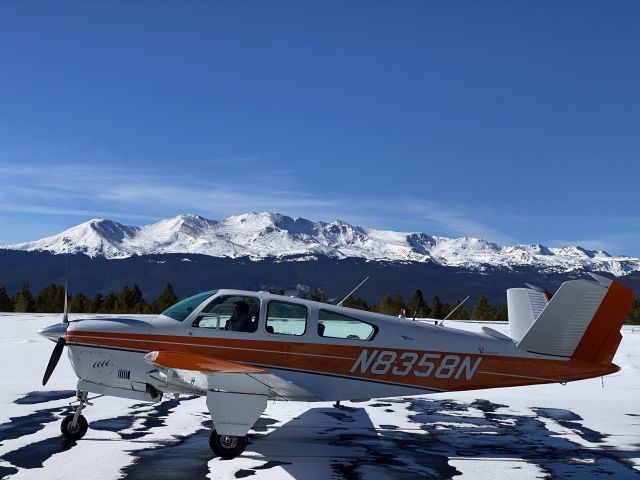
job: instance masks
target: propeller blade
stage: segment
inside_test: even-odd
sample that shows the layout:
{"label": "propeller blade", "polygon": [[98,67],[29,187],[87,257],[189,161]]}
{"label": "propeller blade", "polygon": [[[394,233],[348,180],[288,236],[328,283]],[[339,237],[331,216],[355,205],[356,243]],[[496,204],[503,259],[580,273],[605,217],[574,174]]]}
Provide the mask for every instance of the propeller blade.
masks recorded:
{"label": "propeller blade", "polygon": [[42,384],[45,386],[54,370],[62,354],[64,348],[66,344],[65,338],[59,338],[59,340],[57,341],[51,356],[45,371]]}

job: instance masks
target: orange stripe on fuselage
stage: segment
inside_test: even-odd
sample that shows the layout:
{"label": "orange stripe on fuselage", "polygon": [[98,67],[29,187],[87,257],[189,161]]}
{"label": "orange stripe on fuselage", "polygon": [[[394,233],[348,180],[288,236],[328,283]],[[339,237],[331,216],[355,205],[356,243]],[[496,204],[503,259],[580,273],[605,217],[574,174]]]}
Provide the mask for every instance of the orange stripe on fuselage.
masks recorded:
{"label": "orange stripe on fuselage", "polygon": [[[458,352],[438,352],[418,350],[393,349],[384,347],[306,343],[239,339],[230,339],[124,333],[67,331],[67,343],[138,350],[142,352],[157,351],[169,351],[224,359],[233,362],[254,365],[344,376],[356,379],[388,382],[427,389],[453,391],[547,383],[565,382],[604,375],[617,371],[617,367],[613,365],[598,365],[576,360],[555,360],[487,355]],[[480,364],[470,380],[463,375],[458,378],[436,378],[433,373],[426,378],[417,376],[411,371],[406,376],[394,375],[393,369],[404,371],[402,354],[414,352],[420,356],[424,354],[439,354],[441,358],[450,355],[468,358],[472,365],[480,357]],[[385,374],[377,375],[368,370],[362,374],[360,370],[350,371],[363,350],[382,352],[395,352],[396,360]]]}

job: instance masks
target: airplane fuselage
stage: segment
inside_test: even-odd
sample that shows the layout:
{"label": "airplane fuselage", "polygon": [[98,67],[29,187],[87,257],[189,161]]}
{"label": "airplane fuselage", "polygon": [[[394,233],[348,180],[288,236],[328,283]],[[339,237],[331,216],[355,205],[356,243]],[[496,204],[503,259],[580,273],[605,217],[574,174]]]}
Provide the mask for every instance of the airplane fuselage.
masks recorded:
{"label": "airplane fuselage", "polygon": [[[452,328],[297,299],[250,292],[259,302],[256,330],[251,333],[193,326],[200,313],[196,308],[182,323],[163,315],[151,319],[102,318],[71,322],[66,336],[71,362],[78,377],[90,383],[113,388],[108,394],[130,395],[133,391],[148,394],[150,386],[159,392],[204,394],[213,382],[195,372],[191,378],[166,378],[143,360],[146,353],[154,351],[169,351],[223,359],[237,363],[262,367],[291,385],[271,385],[270,398],[308,401],[351,400],[383,397],[569,381],[612,373],[617,367],[539,355],[520,350],[510,338],[490,329],[482,333],[472,333]],[[320,309],[345,315],[373,326],[377,332],[371,339],[347,338],[328,338],[318,334]],[[266,317],[271,301],[300,305],[308,310],[304,333],[297,335],[269,333],[266,328]],[[216,295],[249,295],[249,292],[221,290]],[[131,398],[141,398],[137,393]]]}

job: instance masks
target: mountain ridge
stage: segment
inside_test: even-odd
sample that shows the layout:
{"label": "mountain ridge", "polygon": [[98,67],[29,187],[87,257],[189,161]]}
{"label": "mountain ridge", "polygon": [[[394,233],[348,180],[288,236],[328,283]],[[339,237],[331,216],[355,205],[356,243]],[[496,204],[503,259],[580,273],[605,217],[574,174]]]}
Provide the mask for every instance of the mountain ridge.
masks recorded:
{"label": "mountain ridge", "polygon": [[192,214],[180,215],[142,226],[132,226],[106,219],[93,219],[52,236],[29,242],[0,245],[1,250],[37,251],[41,252],[83,254],[92,258],[121,259],[135,256],[165,254],[198,254],[222,258],[248,258],[252,260],[295,258],[299,261],[311,261],[321,256],[335,259],[360,258],[370,261],[433,263],[444,266],[481,271],[487,268],[507,268],[531,267],[546,272],[568,272],[583,270],[606,272],[617,276],[640,270],[640,259],[626,256],[613,256],[603,251],[589,250],[579,246],[548,247],[540,244],[502,246],[483,239],[471,237],[451,238],[418,232],[400,232],[353,225],[341,220],[330,222],[315,222],[302,218],[294,218],[281,214],[252,212],[215,220]]}

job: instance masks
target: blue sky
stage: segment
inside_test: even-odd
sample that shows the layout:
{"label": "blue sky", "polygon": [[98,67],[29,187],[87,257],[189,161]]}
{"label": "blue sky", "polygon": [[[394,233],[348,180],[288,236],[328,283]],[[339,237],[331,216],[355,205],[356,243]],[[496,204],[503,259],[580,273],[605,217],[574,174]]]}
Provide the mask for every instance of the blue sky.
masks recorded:
{"label": "blue sky", "polygon": [[378,1],[204,2],[0,2],[0,244],[44,237],[97,216],[137,225],[182,213],[197,213],[213,219],[250,211],[268,211],[326,221],[340,218],[351,223],[441,235],[482,237],[501,243],[579,244],[617,254],[640,255],[640,215],[636,193],[640,174],[640,10],[639,2],[537,1],[471,2]]}

